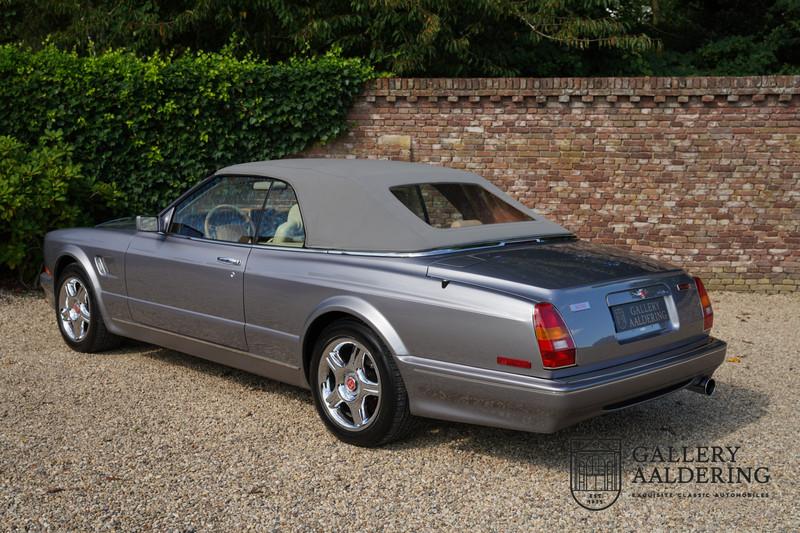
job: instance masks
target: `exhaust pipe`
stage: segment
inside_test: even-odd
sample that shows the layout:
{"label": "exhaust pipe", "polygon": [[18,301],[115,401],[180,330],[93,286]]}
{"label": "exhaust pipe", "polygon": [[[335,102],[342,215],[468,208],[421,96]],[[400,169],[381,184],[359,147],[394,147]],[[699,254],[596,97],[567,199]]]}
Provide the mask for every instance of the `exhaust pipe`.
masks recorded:
{"label": "exhaust pipe", "polygon": [[716,386],[715,380],[711,378],[707,377],[699,378],[693,382],[687,387],[690,391],[708,396],[710,396],[714,393]]}

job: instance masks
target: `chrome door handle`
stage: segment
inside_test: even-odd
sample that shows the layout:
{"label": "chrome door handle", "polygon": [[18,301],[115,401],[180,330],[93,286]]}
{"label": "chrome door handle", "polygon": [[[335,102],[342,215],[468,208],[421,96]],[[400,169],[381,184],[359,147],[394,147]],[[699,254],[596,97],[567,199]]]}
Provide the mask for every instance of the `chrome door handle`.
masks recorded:
{"label": "chrome door handle", "polygon": [[239,265],[241,264],[241,260],[236,258],[228,257],[217,257],[217,261],[222,263],[234,265]]}

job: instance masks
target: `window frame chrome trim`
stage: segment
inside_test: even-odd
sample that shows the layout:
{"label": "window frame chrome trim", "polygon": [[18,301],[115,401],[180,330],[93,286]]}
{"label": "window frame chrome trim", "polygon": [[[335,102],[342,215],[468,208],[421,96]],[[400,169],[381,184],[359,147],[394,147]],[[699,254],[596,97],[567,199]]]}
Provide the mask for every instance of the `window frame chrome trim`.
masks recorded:
{"label": "window frame chrome trim", "polygon": [[[488,245],[477,245],[473,247],[448,248],[411,252],[375,252],[351,250],[325,249],[320,248],[300,247],[260,244],[229,242],[175,234],[167,234],[166,237],[172,237],[194,241],[212,243],[240,247],[256,248],[257,249],[333,255],[399,258],[410,258],[429,257],[464,252],[471,252],[501,248],[511,244],[517,244],[526,242],[539,243],[549,240],[551,236],[546,239],[538,238],[521,239],[502,241]],[[570,234],[566,234],[562,237],[575,237]]]}

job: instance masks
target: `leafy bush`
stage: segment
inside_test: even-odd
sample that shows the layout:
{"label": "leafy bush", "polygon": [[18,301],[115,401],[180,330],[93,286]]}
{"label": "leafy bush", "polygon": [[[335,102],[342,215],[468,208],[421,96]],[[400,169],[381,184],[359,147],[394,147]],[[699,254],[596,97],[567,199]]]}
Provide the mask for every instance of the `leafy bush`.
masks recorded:
{"label": "leafy bush", "polygon": [[47,132],[35,146],[29,147],[10,136],[0,136],[0,223],[0,265],[17,271],[25,278],[37,271],[41,263],[41,244],[43,236],[49,229],[89,222],[89,206],[96,201],[113,205],[116,197],[114,189],[106,184],[98,183],[82,174],[80,166],[72,162],[72,149],[64,143],[60,133]]}
{"label": "leafy bush", "polygon": [[[95,217],[154,212],[190,185],[219,167],[240,162],[283,157],[303,150],[311,144],[336,137],[346,128],[346,113],[365,81],[374,76],[372,68],[358,59],[345,59],[336,54],[272,64],[250,58],[238,59],[226,52],[189,54],[176,58],[156,55],[142,59],[128,52],[114,51],[86,58],[48,46],[37,52],[17,46],[0,45],[0,133],[12,136],[24,144],[37,145],[44,130],[61,130],[63,141],[71,147],[72,159],[93,182],[113,185],[120,196],[112,210],[94,203],[92,211]],[[53,220],[53,227],[66,221]]]}

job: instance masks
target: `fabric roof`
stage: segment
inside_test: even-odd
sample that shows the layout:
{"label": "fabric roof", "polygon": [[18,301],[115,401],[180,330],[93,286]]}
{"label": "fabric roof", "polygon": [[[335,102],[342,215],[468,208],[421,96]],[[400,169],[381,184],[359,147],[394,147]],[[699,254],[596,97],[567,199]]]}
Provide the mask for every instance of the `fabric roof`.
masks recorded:
{"label": "fabric roof", "polygon": [[[529,237],[570,234],[569,231],[516,201],[482,177],[468,172],[430,165],[379,160],[333,159],[313,159],[309,158],[255,162],[235,165],[220,169],[216,174],[265,176],[280,179],[289,183],[296,192],[306,232],[306,246],[312,248],[375,252],[412,252]],[[533,217],[533,221],[494,224],[444,229],[431,227],[413,213],[390,192],[389,188],[399,184],[436,183],[472,183],[480,185],[521,211]]]}

